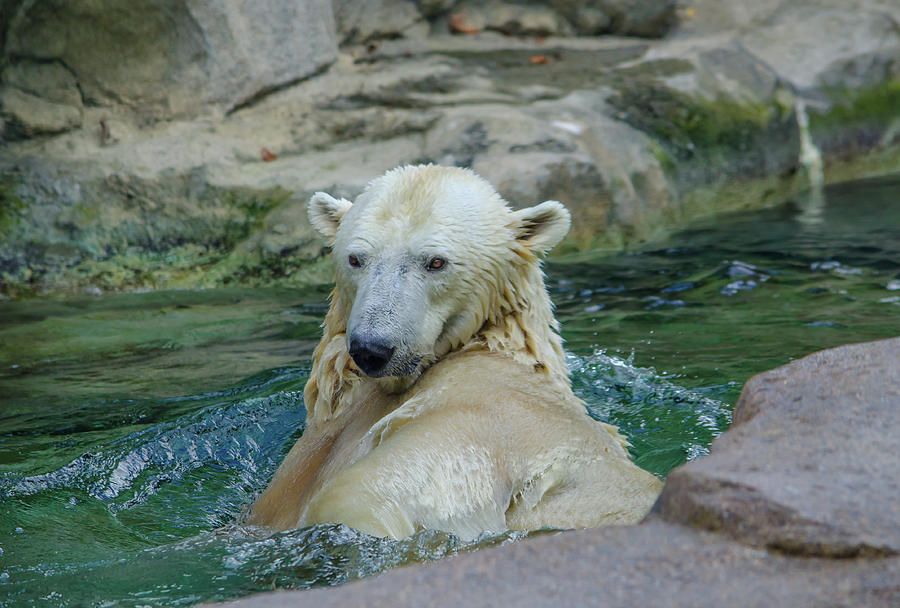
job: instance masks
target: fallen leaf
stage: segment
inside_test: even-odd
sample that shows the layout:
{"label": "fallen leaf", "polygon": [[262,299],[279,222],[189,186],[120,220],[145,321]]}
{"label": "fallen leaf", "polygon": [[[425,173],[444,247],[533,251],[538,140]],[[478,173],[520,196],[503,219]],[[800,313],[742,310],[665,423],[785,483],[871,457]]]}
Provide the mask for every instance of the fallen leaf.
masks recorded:
{"label": "fallen leaf", "polygon": [[274,154],[266,148],[264,146],[261,150],[261,157],[264,162],[271,162],[277,159],[277,155]]}
{"label": "fallen leaf", "polygon": [[462,13],[456,13],[449,16],[448,21],[449,28],[452,32],[464,34],[475,34],[480,32],[481,29],[465,25],[465,15]]}

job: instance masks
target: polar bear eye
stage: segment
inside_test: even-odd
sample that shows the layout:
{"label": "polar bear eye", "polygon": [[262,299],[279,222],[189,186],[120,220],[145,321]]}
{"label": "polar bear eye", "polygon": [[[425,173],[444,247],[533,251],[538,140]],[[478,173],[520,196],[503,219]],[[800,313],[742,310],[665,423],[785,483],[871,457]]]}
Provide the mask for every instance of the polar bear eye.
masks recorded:
{"label": "polar bear eye", "polygon": [[359,258],[353,255],[349,255],[348,258],[348,263],[351,267],[355,268],[359,268],[361,265]]}
{"label": "polar bear eye", "polygon": [[444,269],[446,267],[447,261],[444,259],[439,257],[435,257],[430,259],[426,266],[427,270],[432,271],[436,271]]}

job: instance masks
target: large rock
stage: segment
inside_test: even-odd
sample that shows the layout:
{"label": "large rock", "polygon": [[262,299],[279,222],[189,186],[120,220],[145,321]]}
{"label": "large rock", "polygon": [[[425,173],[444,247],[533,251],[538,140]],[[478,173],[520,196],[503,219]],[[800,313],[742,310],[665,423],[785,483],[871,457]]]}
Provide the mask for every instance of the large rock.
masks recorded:
{"label": "large rock", "polygon": [[679,26],[679,36],[684,37],[718,34],[730,31],[738,41],[804,94],[827,97],[830,89],[856,88],[877,85],[892,77],[900,77],[900,4],[889,0],[818,0],[814,2],[786,3],[776,0],[762,0],[751,3],[691,0]]}
{"label": "large rock", "polygon": [[424,19],[414,0],[370,0],[363,2],[356,0],[333,0],[335,21],[342,42],[351,43],[370,42],[374,40],[400,38],[405,36],[415,25]]}
{"label": "large rock", "polygon": [[54,134],[70,130],[81,125],[82,118],[80,109],[71,105],[55,103],[12,87],[0,87],[0,115],[5,123],[4,133],[11,138],[25,138],[39,135]]}
{"label": "large rock", "polygon": [[469,166],[492,183],[514,206],[525,206],[547,199],[561,200],[580,219],[571,236],[578,240],[588,240],[602,230],[609,239],[619,232],[629,238],[646,237],[660,216],[671,206],[675,195],[646,135],[622,122],[611,118],[602,93],[579,91],[557,99],[541,100],[513,109],[497,105],[476,105],[448,110],[429,132],[425,141],[424,160],[450,165]]}
{"label": "large rock", "polygon": [[[463,0],[451,6],[455,18],[454,29],[468,32],[490,30],[517,36],[559,36],[575,34],[585,36],[613,34],[648,37],[662,37],[675,23],[675,2],[671,0],[644,0],[640,2],[625,0],[556,0],[546,3],[537,3],[526,0],[493,0],[486,2]],[[424,7],[428,15],[439,13],[429,3]]]}
{"label": "large rock", "polygon": [[672,0],[645,0],[637,2],[629,0],[554,0],[552,4],[565,12],[576,29],[582,34],[592,34],[613,33],[632,36],[661,37],[675,24],[675,12],[676,2]]}
{"label": "large rock", "polygon": [[97,105],[123,103],[151,119],[196,113],[206,103],[229,110],[265,91],[288,84],[315,73],[335,60],[337,49],[331,5],[328,0],[307,1],[265,0],[250,3],[180,0],[141,0],[124,4],[108,0],[48,0],[22,3],[11,19],[3,57],[15,68],[19,62],[60,62],[72,72],[86,101]]}
{"label": "large rock", "polygon": [[775,555],[661,523],[653,523],[634,527],[573,532],[531,539],[511,545],[453,557],[434,565],[404,568],[375,578],[335,588],[262,594],[219,606],[237,608],[315,607],[320,608],[383,606],[421,608],[509,606],[524,608],[551,606],[594,606],[747,607],[890,606],[900,598],[894,582],[900,573],[900,559],[848,562],[819,559],[798,560]]}
{"label": "large rock", "polygon": [[619,112],[617,117],[654,138],[670,156],[677,170],[672,173],[680,190],[686,191],[700,183],[714,183],[726,177],[741,178],[791,173],[795,168],[801,150],[792,88],[778,77],[776,72],[729,36],[667,39],[650,49],[646,55],[615,70],[617,77],[609,103]]}
{"label": "large rock", "polygon": [[272,608],[287,606],[514,606],[588,605],[593,606],[900,606],[900,527],[900,470],[897,466],[896,440],[900,427],[900,338],[823,351],[750,380],[735,411],[734,426],[714,443],[711,455],[674,470],[652,515],[638,526],[589,530],[534,537],[514,544],[461,555],[431,565],[409,567],[337,588],[260,594],[225,605],[237,608]]}
{"label": "large rock", "polygon": [[[218,286],[236,281],[270,283],[274,278],[294,275],[320,255],[322,246],[306,219],[304,193],[293,199],[282,189],[223,188],[210,185],[201,170],[184,175],[167,174],[163,179],[144,179],[127,175],[92,176],[86,179],[33,166],[26,183],[19,187],[12,200],[2,200],[0,228],[0,284],[27,284],[31,293],[50,291],[98,293],[126,289],[190,286]],[[27,198],[31,203],[26,209],[15,196]],[[10,195],[0,187],[0,199]]]}
{"label": "large rock", "polygon": [[713,443],[710,457],[698,460],[671,472],[653,517],[718,532],[752,545],[798,555],[836,557],[900,555],[900,471],[897,460],[896,438],[900,432],[900,338],[873,343],[847,346],[820,352],[749,380],[735,409],[733,427]]}
{"label": "large rock", "polygon": [[569,35],[574,33],[574,29],[565,18],[549,6],[521,4],[496,0],[485,2],[469,0],[464,0],[453,8],[459,26],[479,31],[488,30],[500,32],[508,35],[529,36]]}
{"label": "large rock", "polygon": [[886,10],[880,11],[859,0],[855,6],[846,4],[838,8],[824,10],[819,6],[795,5],[779,14],[775,23],[746,33],[741,36],[741,42],[752,52],[775,69],[779,75],[803,93],[815,96],[826,96],[831,89],[851,90],[879,85],[887,80],[900,77],[900,21]]}

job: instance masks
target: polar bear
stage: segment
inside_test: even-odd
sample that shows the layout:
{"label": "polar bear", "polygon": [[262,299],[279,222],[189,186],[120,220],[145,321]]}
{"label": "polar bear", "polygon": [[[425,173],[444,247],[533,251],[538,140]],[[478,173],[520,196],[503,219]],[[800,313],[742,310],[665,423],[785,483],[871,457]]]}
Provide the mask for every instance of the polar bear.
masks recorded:
{"label": "polar bear", "polygon": [[661,481],[629,460],[626,440],[613,426],[592,420],[571,390],[560,337],[538,258],[561,240],[569,230],[570,216],[564,206],[553,200],[514,212],[487,182],[468,169],[428,165],[399,167],[372,181],[354,203],[319,192],[309,202],[310,223],[332,243],[336,282],[304,395],[308,428],[289,452],[269,486],[249,510],[248,524],[287,529],[325,522],[342,523],[372,535],[402,538],[422,529],[440,529],[465,539],[508,529],[567,528],[638,522],[648,511],[660,491]]}

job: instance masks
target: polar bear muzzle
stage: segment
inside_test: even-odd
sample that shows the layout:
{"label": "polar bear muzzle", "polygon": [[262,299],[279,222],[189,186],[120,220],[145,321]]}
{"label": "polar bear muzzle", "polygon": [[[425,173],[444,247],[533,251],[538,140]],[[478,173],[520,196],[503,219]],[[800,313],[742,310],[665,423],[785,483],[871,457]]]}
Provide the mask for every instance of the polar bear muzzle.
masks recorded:
{"label": "polar bear muzzle", "polygon": [[395,348],[383,342],[357,336],[351,336],[349,343],[349,354],[358,367],[367,375],[373,377],[378,377],[385,368],[395,352]]}

